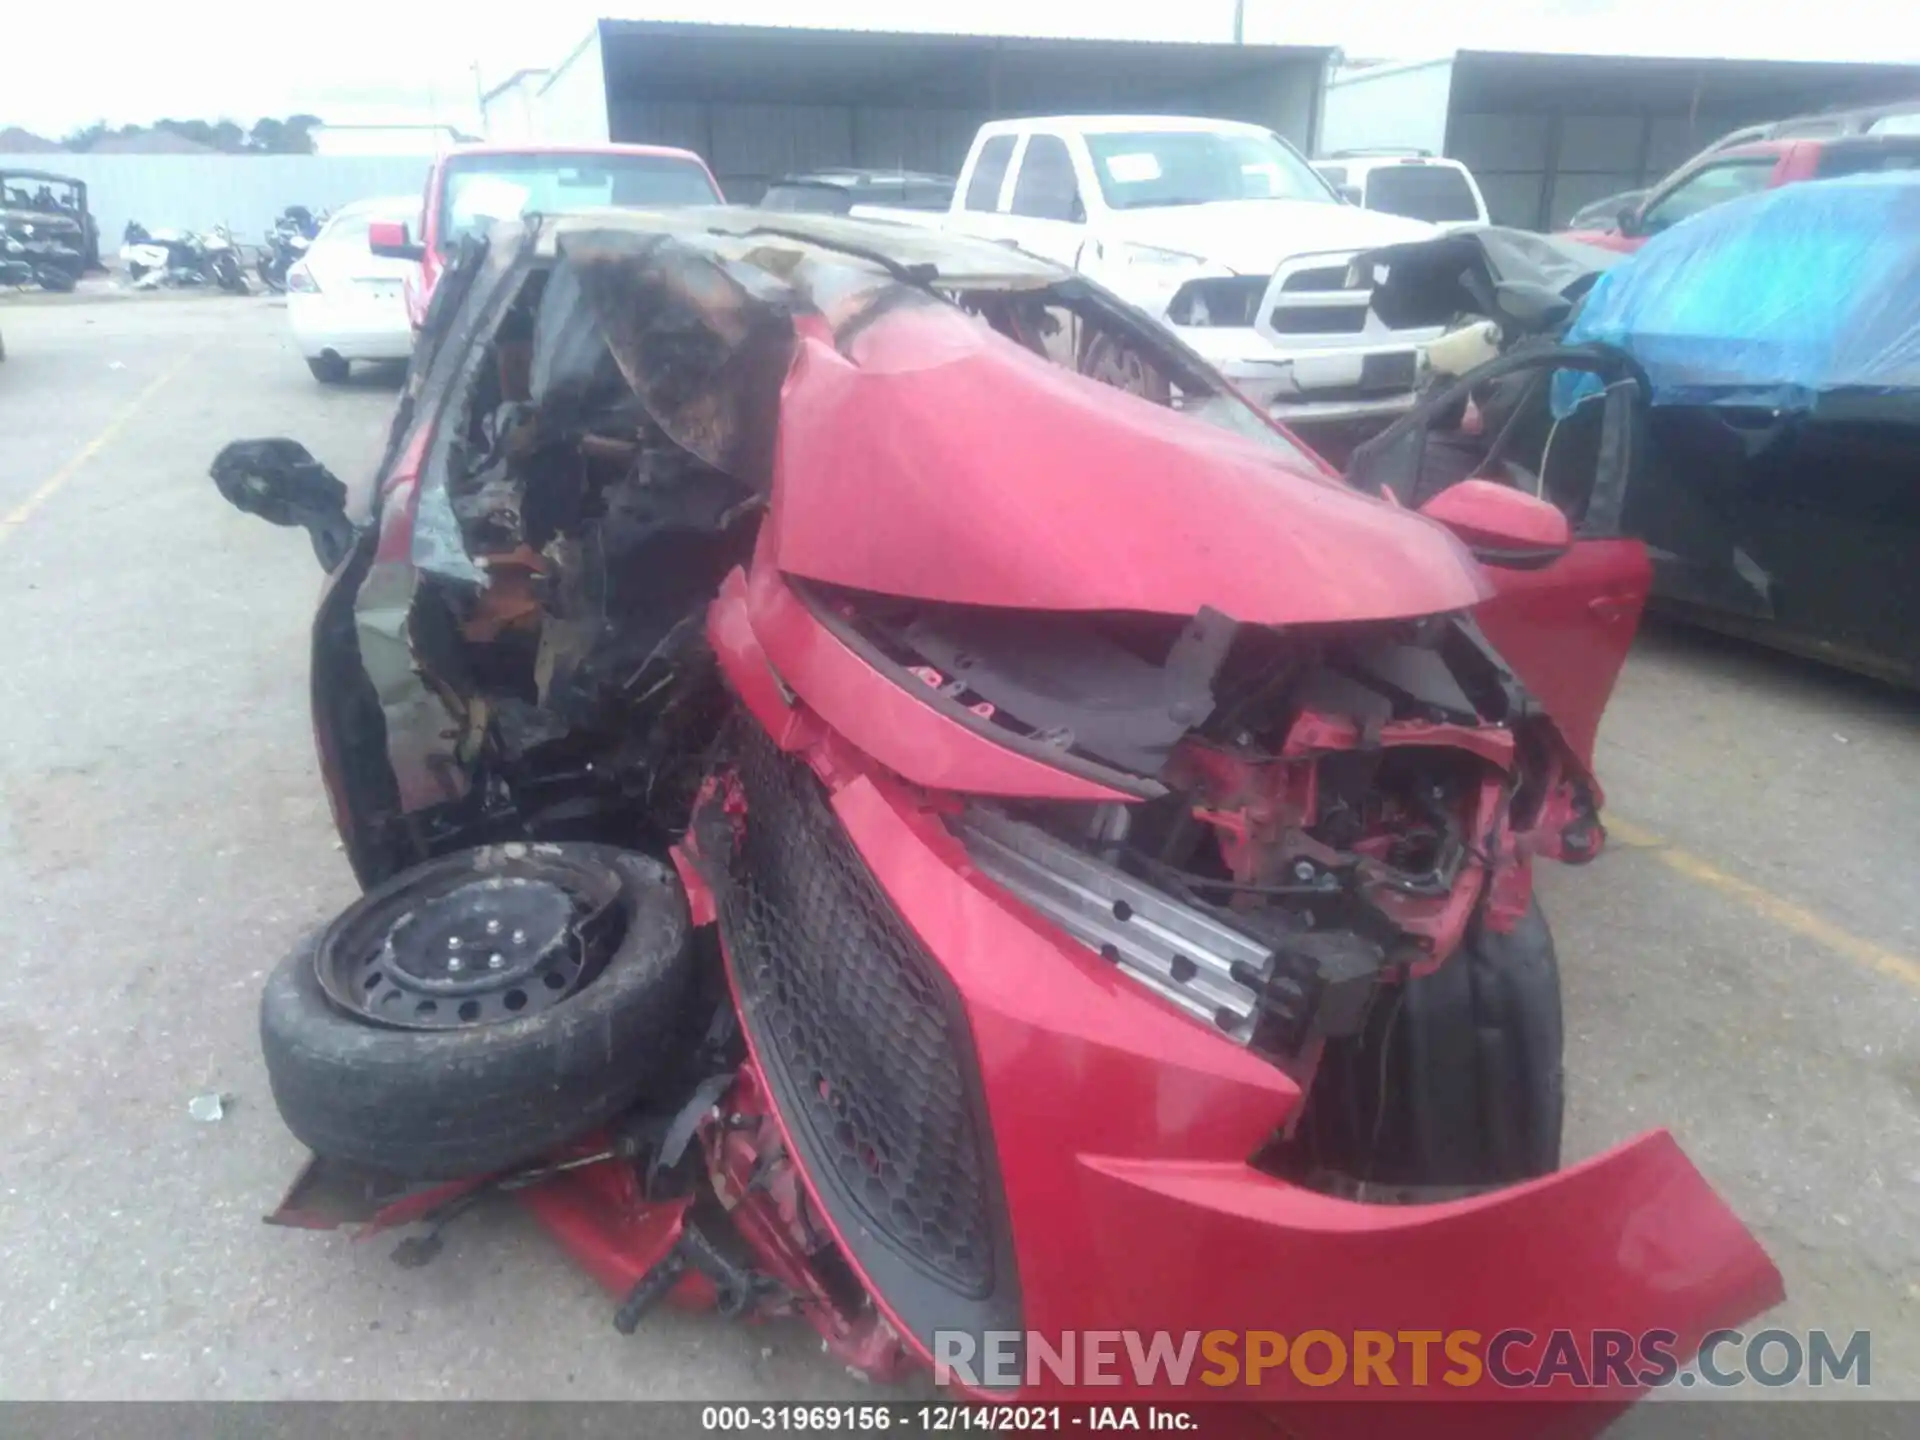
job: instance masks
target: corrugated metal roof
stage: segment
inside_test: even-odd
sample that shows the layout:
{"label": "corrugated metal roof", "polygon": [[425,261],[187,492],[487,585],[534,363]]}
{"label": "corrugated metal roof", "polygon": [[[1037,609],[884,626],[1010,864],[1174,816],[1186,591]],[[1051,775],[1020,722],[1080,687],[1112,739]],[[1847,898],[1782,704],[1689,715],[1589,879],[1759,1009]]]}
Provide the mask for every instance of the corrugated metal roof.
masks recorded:
{"label": "corrugated metal roof", "polygon": [[[813,0],[803,21],[796,24],[791,0],[679,0],[660,0],[643,5],[609,5],[601,23],[641,27],[659,26],[718,32],[733,29],[785,30],[883,35],[928,35],[980,39],[1003,38],[1106,41],[1181,44],[1232,43],[1234,0],[1190,0],[1180,7],[1133,7],[1103,3],[1063,4],[1056,0],[973,0],[943,9],[877,6],[869,0]],[[1260,44],[1295,44],[1278,38],[1260,40]],[[1260,9],[1260,0],[1249,0],[1248,11]],[[888,23],[873,24],[875,14],[884,15]],[[1311,48],[1328,48],[1323,43],[1307,41]],[[723,19],[714,18],[717,9],[726,11]]]}

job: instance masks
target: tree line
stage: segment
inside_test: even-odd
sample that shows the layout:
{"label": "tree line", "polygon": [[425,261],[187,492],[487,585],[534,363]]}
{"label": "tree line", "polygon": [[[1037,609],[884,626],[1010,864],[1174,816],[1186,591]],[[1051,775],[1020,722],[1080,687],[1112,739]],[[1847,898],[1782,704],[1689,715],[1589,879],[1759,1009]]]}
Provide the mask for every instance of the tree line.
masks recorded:
{"label": "tree line", "polygon": [[128,137],[154,132],[166,132],[225,153],[250,153],[305,154],[314,152],[312,129],[322,123],[319,117],[309,114],[297,114],[284,118],[262,117],[248,129],[226,118],[218,121],[161,119],[148,126],[129,124],[113,127],[101,121],[75,130],[63,137],[61,143],[68,151],[85,152],[107,137]]}

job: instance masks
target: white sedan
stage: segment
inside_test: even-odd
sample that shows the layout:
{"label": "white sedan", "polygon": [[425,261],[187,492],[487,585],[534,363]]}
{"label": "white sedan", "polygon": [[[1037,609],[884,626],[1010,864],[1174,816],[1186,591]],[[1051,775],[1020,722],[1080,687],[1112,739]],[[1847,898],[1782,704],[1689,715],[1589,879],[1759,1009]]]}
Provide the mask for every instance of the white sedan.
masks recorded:
{"label": "white sedan", "polygon": [[374,256],[369,245],[369,225],[378,220],[414,221],[420,200],[409,197],[355,202],[339,209],[311,244],[305,256],[287,272],[288,311],[296,342],[316,380],[331,384],[345,381],[353,361],[403,361],[411,355],[412,335],[401,287],[413,263]]}

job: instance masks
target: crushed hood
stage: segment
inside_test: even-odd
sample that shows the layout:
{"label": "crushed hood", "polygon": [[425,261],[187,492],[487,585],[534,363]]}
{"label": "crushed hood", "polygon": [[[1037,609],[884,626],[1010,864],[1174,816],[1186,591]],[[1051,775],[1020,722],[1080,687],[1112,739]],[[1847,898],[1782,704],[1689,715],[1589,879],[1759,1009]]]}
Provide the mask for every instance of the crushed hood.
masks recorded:
{"label": "crushed hood", "polygon": [[649,414],[677,443],[770,500],[768,531],[777,567],[791,575],[859,590],[931,601],[1057,611],[1128,611],[1190,616],[1209,606],[1247,623],[1288,624],[1376,620],[1463,609],[1489,594],[1483,574],[1462,545],[1440,526],[1308,471],[1283,448],[1245,438],[1057,367],[927,292],[868,267],[784,242],[681,238],[610,231],[563,236],[557,294],[573,294]]}
{"label": "crushed hood", "polygon": [[1432,238],[1440,232],[1428,223],[1335,202],[1266,199],[1232,201],[1116,212],[1101,223],[1104,237],[1189,253],[1223,265],[1240,275],[1269,274],[1286,260],[1302,254],[1365,249]]}

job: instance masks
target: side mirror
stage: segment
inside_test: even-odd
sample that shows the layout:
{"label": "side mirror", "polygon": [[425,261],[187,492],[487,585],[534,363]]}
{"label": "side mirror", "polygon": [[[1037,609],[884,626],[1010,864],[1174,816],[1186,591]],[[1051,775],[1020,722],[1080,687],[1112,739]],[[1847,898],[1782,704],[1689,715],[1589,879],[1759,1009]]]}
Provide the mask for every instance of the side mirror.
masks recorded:
{"label": "side mirror", "polygon": [[1466,479],[1440,492],[1421,507],[1420,513],[1452,529],[1483,563],[1511,568],[1543,568],[1567,552],[1572,543],[1572,530],[1566,516],[1553,504],[1505,485],[1482,479]]}
{"label": "side mirror", "polygon": [[1358,207],[1364,207],[1364,193],[1359,186],[1350,183],[1339,185],[1336,189],[1341,199],[1348,204]]}
{"label": "side mirror", "polygon": [[409,227],[403,222],[376,221],[369,226],[369,248],[375,256],[419,262],[425,258],[425,245],[411,241]]}
{"label": "side mirror", "polygon": [[1637,202],[1622,207],[1615,219],[1618,230],[1622,235],[1631,236],[1637,234],[1640,224],[1641,207]]}
{"label": "side mirror", "polygon": [[296,441],[276,438],[231,442],[215,458],[210,472],[222,496],[239,510],[284,527],[306,528],[322,568],[331,572],[348,556],[359,533],[346,514],[347,488]]}

